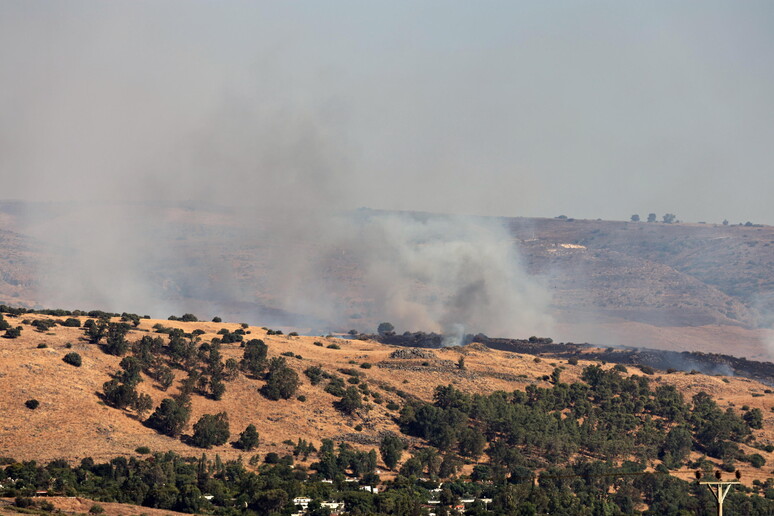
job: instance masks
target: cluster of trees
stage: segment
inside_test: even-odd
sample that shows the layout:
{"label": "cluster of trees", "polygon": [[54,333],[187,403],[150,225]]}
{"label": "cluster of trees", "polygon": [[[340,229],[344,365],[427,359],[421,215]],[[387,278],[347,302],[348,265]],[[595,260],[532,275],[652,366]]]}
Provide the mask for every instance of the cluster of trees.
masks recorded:
{"label": "cluster of trees", "polygon": [[[663,223],[670,224],[676,222],[676,215],[669,213],[663,215],[662,219]],[[654,213],[649,213],[647,217],[647,222],[652,223],[657,222],[657,215]],[[639,214],[633,214],[630,219],[633,222],[639,222],[641,219]]]}
{"label": "cluster of trees", "polygon": [[[343,501],[347,514],[401,515],[422,513],[422,506],[433,496],[430,491],[438,486],[437,481],[421,479],[422,469],[429,468],[441,475],[456,468],[431,448],[420,449],[404,465],[395,479],[385,484],[378,493],[364,492],[360,486],[379,484],[376,450],[360,451],[325,440],[318,451],[310,472],[295,462],[307,443],[300,441],[291,455],[266,454],[262,464],[258,455],[249,460],[258,470],[250,472],[240,460],[223,462],[218,456],[183,457],[171,452],[154,454],[144,459],[119,457],[100,464],[87,457],[75,467],[60,459],[46,464],[5,460],[0,467],[0,496],[21,498],[33,495],[36,490],[48,490],[55,494],[86,497],[102,502],[118,502],[192,513],[212,513],[220,515],[253,514],[291,514],[298,511],[291,501],[296,497],[312,498],[308,513],[315,516],[330,514],[319,503],[325,500]],[[664,474],[643,472],[641,464],[627,462],[618,467],[609,462],[579,459],[565,465],[552,465],[536,476],[526,469],[506,482],[481,481],[490,477],[487,464],[478,464],[470,478],[450,478],[441,485],[439,514],[448,514],[448,508],[466,497],[479,500],[467,508],[466,514],[489,516],[528,514],[550,514],[563,515],[594,514],[622,515],[637,514],[643,503],[648,505],[647,515],[711,514],[714,510],[714,500],[708,490],[696,482],[689,483]],[[731,491],[726,500],[726,510],[733,514],[758,515],[770,514],[774,507],[774,480],[756,482],[752,488],[740,487]],[[481,500],[485,498],[494,500],[487,506]]]}
{"label": "cluster of trees", "polygon": [[502,480],[518,473],[521,468],[541,468],[568,461],[578,453],[601,460],[621,460],[634,456],[645,465],[660,460],[667,468],[677,468],[684,464],[690,451],[695,450],[722,461],[731,470],[739,459],[760,464],[760,459],[742,452],[737,443],[750,442],[751,428],[759,424],[758,414],[750,410],[743,419],[730,410],[722,411],[707,393],[698,393],[688,404],[673,386],[661,385],[652,390],[649,378],[635,375],[624,377],[617,370],[591,365],[583,371],[583,382],[568,384],[557,381],[551,389],[527,386],[526,391],[504,392],[471,396],[450,386],[436,388],[433,404],[419,401],[408,402],[401,411],[399,425],[405,433],[422,438],[442,452],[452,452],[475,460],[485,451],[491,461],[493,478]]}

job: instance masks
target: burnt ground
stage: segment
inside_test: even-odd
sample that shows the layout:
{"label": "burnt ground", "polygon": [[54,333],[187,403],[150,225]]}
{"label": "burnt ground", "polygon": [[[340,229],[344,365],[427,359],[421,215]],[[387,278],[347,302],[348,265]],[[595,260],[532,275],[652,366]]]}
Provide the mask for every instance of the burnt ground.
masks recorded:
{"label": "burnt ground", "polygon": [[[774,364],[770,362],[755,361],[723,354],[684,351],[680,352],[642,348],[630,348],[626,347],[606,348],[587,343],[558,343],[549,338],[512,339],[500,338],[491,338],[483,334],[469,335],[464,338],[464,344],[479,343],[496,350],[567,360],[573,358],[588,360],[597,360],[609,363],[647,367],[662,370],[695,371],[703,374],[746,377],[770,385],[774,385]],[[395,334],[377,335],[359,335],[357,339],[372,339],[385,344],[418,348],[441,348],[444,343],[444,335],[420,332],[411,333],[407,332],[400,335]]]}

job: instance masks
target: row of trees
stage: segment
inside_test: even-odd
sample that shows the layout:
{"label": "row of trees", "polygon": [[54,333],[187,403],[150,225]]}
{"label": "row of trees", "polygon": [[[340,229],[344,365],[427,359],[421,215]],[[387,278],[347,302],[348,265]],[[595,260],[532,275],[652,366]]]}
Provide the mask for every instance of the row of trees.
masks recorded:
{"label": "row of trees", "polygon": [[[676,215],[669,213],[665,213],[662,218],[663,223],[669,224],[677,222]],[[647,217],[647,222],[653,223],[657,221],[657,215],[654,213],[649,213]],[[640,214],[634,214],[630,217],[632,222],[641,222]]]}

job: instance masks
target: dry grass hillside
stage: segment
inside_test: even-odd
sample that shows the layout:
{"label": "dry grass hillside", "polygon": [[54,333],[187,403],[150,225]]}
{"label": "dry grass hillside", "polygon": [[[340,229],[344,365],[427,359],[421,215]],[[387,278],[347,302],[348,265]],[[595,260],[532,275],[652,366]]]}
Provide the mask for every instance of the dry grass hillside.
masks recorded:
{"label": "dry grass hillside", "polygon": [[[336,321],[319,320],[296,304],[286,304],[270,281],[279,274],[284,257],[303,256],[316,253],[304,239],[280,239],[262,224],[266,221],[245,218],[227,207],[160,204],[142,206],[142,222],[100,246],[127,247],[120,253],[80,257],[78,245],[69,238],[56,238],[64,228],[87,227],[99,211],[78,204],[22,203],[0,202],[0,303],[27,306],[104,306],[107,298],[120,305],[109,309],[124,310],[140,298],[155,300],[154,315],[173,312],[216,313],[233,320],[276,325],[290,324],[310,328],[369,331],[385,316],[374,309],[373,297],[382,293],[365,291],[362,267],[348,259],[347,252],[335,253],[315,277],[339,304]],[[561,340],[587,341],[602,345],[629,345],[676,350],[697,349],[765,360],[771,359],[774,321],[774,226],[636,222],[532,218],[505,218],[507,224],[530,272],[547,287],[552,299],[549,313],[557,322],[553,336]],[[114,300],[114,292],[136,288],[142,295]],[[121,283],[108,271],[122,270],[130,284]],[[400,328],[400,331],[425,331],[431,328]],[[81,281],[90,274],[100,274],[91,281]],[[136,214],[137,207],[122,207]],[[421,219],[435,215],[413,214]],[[740,344],[729,347],[729,339]]]}
{"label": "dry grass hillside", "polygon": [[[477,343],[466,347],[425,350],[409,359],[390,356],[397,350],[407,350],[370,341],[300,336],[270,335],[262,328],[249,326],[247,338],[261,338],[268,344],[270,358],[288,352],[301,357],[288,358],[288,364],[298,372],[302,382],[299,392],[306,400],[270,401],[257,392],[264,382],[241,375],[227,384],[227,390],[221,402],[194,395],[191,423],[206,413],[227,412],[233,440],[250,422],[257,426],[261,442],[254,453],[287,452],[290,447],[282,442],[302,438],[318,444],[324,437],[367,447],[377,445],[381,431],[399,431],[393,419],[397,412],[387,408],[388,401],[401,402],[396,390],[429,401],[436,386],[450,384],[469,393],[486,393],[498,390],[511,391],[535,384],[547,387],[551,384],[541,379],[560,364],[549,358],[491,350]],[[56,326],[48,333],[38,333],[32,326],[25,325],[20,338],[0,340],[0,456],[45,461],[62,458],[73,461],[89,456],[101,461],[119,455],[134,455],[137,447],[146,446],[155,451],[173,450],[184,455],[198,455],[203,451],[145,427],[133,413],[106,406],[98,397],[104,383],[118,370],[120,358],[104,353],[99,346],[85,342],[82,329]],[[724,407],[740,410],[743,405],[760,408],[764,414],[764,428],[754,432],[761,444],[774,444],[774,396],[767,386],[747,379],[679,373],[657,373],[652,377],[655,382],[676,385],[686,398],[702,390],[710,394]],[[335,397],[323,391],[322,385],[312,386],[302,370],[320,364],[325,371],[336,372],[342,369],[356,369],[372,391],[381,394],[382,403],[372,402],[353,416],[343,416],[334,406]],[[241,325],[230,323],[159,321],[144,319],[127,337],[134,341],[149,333],[156,322],[190,332],[196,329],[204,330],[203,341],[210,341],[222,327],[234,331]],[[138,389],[152,397],[155,405],[176,392],[177,384],[164,393],[146,376]],[[563,363],[562,381],[577,380],[583,368],[591,362],[581,360],[575,365]],[[241,358],[243,352],[238,343],[222,345],[223,358]],[[207,452],[233,458],[243,453],[228,444]],[[73,350],[84,359],[81,368],[63,362],[62,357]],[[768,478],[768,469],[750,471],[748,478]],[[35,410],[26,409],[25,401],[30,399],[38,399],[41,405]],[[770,464],[774,464],[774,455],[757,450]],[[5,317],[14,327],[22,318]],[[460,356],[464,356],[465,369],[456,367]]]}

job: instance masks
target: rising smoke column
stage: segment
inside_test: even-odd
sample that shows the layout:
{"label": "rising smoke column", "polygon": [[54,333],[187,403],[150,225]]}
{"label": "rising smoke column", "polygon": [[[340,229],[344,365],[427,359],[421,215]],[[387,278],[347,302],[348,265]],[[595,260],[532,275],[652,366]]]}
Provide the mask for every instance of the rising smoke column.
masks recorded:
{"label": "rising smoke column", "polygon": [[285,307],[333,321],[341,327],[347,326],[345,300],[335,294],[337,289],[321,279],[332,256],[343,256],[358,269],[360,277],[356,295],[363,301],[365,321],[390,320],[398,329],[432,331],[458,337],[451,339],[457,343],[465,332],[480,332],[501,336],[518,336],[550,333],[553,321],[547,314],[550,297],[538,280],[526,273],[513,238],[497,219],[473,217],[374,212],[362,209],[354,215],[335,215],[316,229],[316,255],[291,272],[293,277],[316,279],[294,290],[286,291]]}

